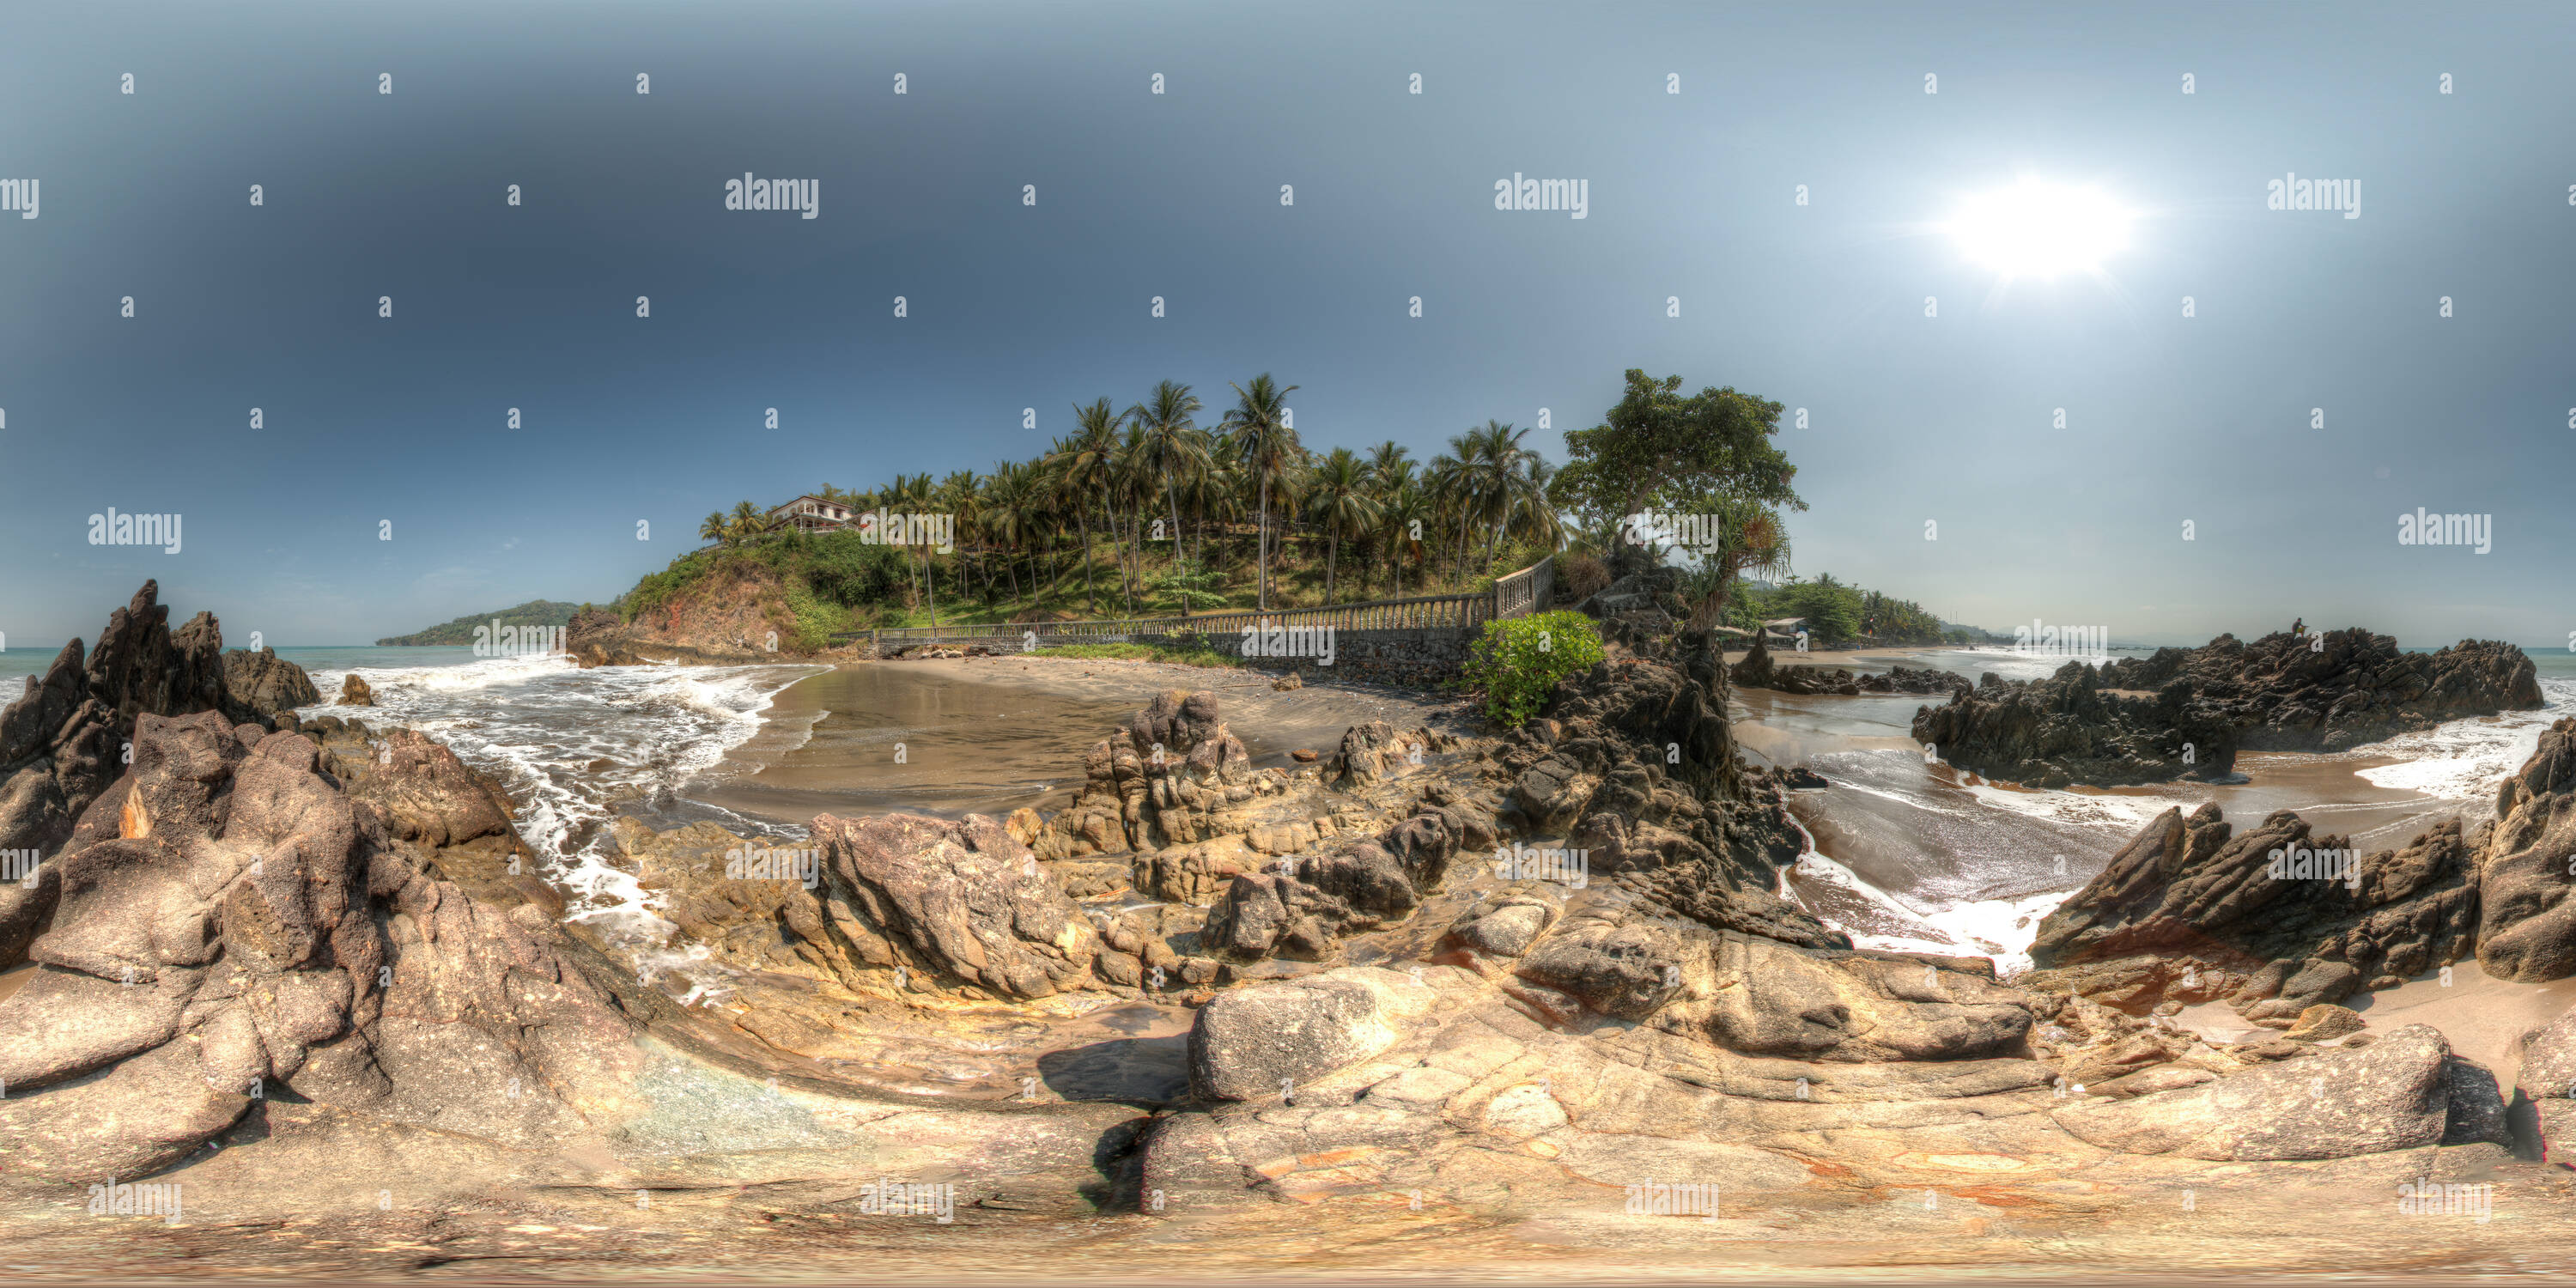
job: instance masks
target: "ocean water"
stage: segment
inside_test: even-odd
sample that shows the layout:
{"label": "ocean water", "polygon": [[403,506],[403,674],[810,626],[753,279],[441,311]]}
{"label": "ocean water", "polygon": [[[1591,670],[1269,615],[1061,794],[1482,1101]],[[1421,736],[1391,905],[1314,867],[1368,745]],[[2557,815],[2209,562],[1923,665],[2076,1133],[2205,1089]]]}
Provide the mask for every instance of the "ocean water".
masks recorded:
{"label": "ocean water", "polygon": [[[777,829],[683,797],[682,788],[763,727],[763,714],[779,691],[826,668],[808,665],[577,667],[561,653],[480,659],[462,648],[313,650],[305,664],[325,702],[299,711],[306,718],[331,715],[420,730],[503,783],[518,808],[518,831],[538,857],[542,871],[566,895],[570,919],[600,922],[611,938],[650,946],[669,936],[654,896],[608,859],[608,823],[625,813],[651,814],[659,827],[707,817],[739,833],[786,834]],[[375,705],[369,709],[334,706],[344,677],[353,672],[367,680]]]}
{"label": "ocean water", "polygon": [[[1771,759],[1809,763],[1834,785],[1825,791],[1798,793],[1791,806],[1812,839],[1811,852],[1784,875],[1783,892],[1869,948],[1992,956],[2005,971],[2025,966],[2038,921],[2101,869],[2118,847],[2162,810],[2213,801],[2240,829],[2278,808],[2295,809],[2322,833],[2345,832],[2364,853],[2395,847],[2441,817],[2485,818],[2497,784],[2529,758],[2548,725],[2576,713],[2576,654],[2531,649],[2546,707],[2459,720],[2332,755],[2246,754],[2239,763],[2253,781],[2242,785],[2166,784],[2103,790],[2028,790],[1996,786],[1952,766],[1926,763],[1908,728],[1914,708],[1939,698],[1803,698],[1739,690],[1737,718],[1761,722],[1753,737],[1775,741]],[[1835,657],[1829,664],[1879,670],[1891,662],[2022,680],[2050,674],[2064,661],[1986,648]],[[2143,656],[2152,649],[2112,649],[2112,656]]]}

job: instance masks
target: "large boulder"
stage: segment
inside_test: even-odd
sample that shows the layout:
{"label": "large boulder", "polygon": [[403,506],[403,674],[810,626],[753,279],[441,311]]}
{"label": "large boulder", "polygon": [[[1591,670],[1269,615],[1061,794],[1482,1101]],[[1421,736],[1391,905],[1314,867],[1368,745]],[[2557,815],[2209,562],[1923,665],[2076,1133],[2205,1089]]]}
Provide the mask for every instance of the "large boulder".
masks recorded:
{"label": "large boulder", "polygon": [[813,822],[812,837],[838,894],[871,926],[900,945],[914,963],[997,997],[1033,999],[1088,987],[1101,941],[1079,908],[1043,876],[1033,853],[997,822],[979,814],[954,822],[905,813],[853,820],[820,814]]}
{"label": "large boulder", "polygon": [[271,648],[255,651],[236,650],[223,655],[224,687],[235,709],[268,717],[320,703],[323,699],[305,671],[295,663],[278,658]]}
{"label": "large boulder", "polygon": [[2449,1103],[2448,1044],[2434,1028],[2410,1024],[2365,1047],[2248,1071],[2195,1087],[2115,1102],[2075,1105],[2056,1111],[2054,1120],[2088,1143],[2127,1154],[2162,1154],[2221,1162],[2328,1159],[2417,1148],[2443,1140]]}
{"label": "large boulder", "polygon": [[1374,1056],[1401,1038],[1407,1021],[1431,1009],[1434,992],[1405,974],[1376,967],[1347,967],[1295,980],[1251,986],[1223,993],[1197,1012],[1188,1040],[1191,1086],[1202,1100],[1240,1101],[1294,1094],[1296,1086]]}

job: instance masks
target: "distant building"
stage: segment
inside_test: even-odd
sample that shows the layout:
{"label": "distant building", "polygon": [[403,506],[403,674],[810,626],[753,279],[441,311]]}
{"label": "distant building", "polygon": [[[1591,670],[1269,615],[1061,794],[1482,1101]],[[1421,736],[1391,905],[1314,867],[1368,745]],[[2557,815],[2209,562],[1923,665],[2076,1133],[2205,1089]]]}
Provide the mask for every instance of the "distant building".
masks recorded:
{"label": "distant building", "polygon": [[1802,616],[1765,621],[1761,624],[1768,642],[1779,644],[1794,645],[1799,632],[1805,628],[1806,619]]}
{"label": "distant building", "polygon": [[850,526],[856,519],[855,513],[848,504],[806,494],[770,510],[767,516],[780,527],[809,532],[832,531]]}

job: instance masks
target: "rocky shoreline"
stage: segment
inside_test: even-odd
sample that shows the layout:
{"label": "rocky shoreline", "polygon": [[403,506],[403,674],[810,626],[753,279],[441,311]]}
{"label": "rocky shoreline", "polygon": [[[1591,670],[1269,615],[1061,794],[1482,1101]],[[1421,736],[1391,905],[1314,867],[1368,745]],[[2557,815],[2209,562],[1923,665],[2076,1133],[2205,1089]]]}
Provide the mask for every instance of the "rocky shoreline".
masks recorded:
{"label": "rocky shoreline", "polygon": [[2042,787],[2124,784],[2222,778],[2232,773],[2239,750],[2334,752],[2460,718],[2545,706],[2530,659],[2512,644],[2467,640],[2430,654],[2403,653],[2391,637],[2350,629],[2294,635],[2280,631],[2246,644],[2227,634],[2198,649],[2162,648],[2149,658],[2117,660],[2098,667],[2072,659],[2046,679],[2005,682],[1989,673],[1972,689],[1954,692],[1949,704],[1918,710],[1911,733],[1943,760],[1994,778]]}
{"label": "rocky shoreline", "polygon": [[[31,1231],[12,1261],[69,1267],[103,1254],[283,1273],[359,1274],[503,1257],[607,1267],[795,1266],[797,1257],[906,1255],[917,1268],[1048,1264],[1063,1276],[1124,1274],[1169,1231],[1187,1229],[1206,1265],[1257,1271],[1290,1238],[1330,1259],[1394,1238],[1400,1265],[1480,1264],[1527,1242],[1491,1238],[1543,1214],[1569,1273],[1620,1265],[1639,1246],[1769,1266],[1981,1265],[2082,1242],[2059,1270],[2190,1263],[2163,1235],[2184,1193],[2213,1210],[2197,1237],[2264,1229],[2280,1248],[2404,1244],[2408,1231],[2347,1228],[2418,1181],[2488,1185],[2521,1250],[2576,1249],[2564,1180],[2540,1153],[2571,1146],[2576,1014],[2527,1036],[2512,1072],[2464,1061],[2431,1026],[2360,1032],[2336,998],[2474,956],[2506,980],[2576,974],[2565,870],[2576,842],[2576,720],[2561,723],[2499,796],[2497,821],[2354,860],[2351,882],[2273,875],[2269,853],[2343,849],[2286,814],[2239,835],[2210,810],[2159,817],[2040,929],[2039,972],[2001,980],[1989,959],[1867,951],[1775,892],[1803,845],[1774,774],[1744,765],[1726,720],[1729,669],[1710,636],[1674,632],[1561,685],[1539,720],[1495,737],[1361,723],[1314,764],[1253,770],[1213,694],[1165,693],[1091,747],[1076,802],[1050,816],[817,818],[804,845],[620,822],[616,840],[677,934],[659,955],[563,916],[561,896],[531,872],[504,794],[429,738],[292,715],[290,663],[231,660],[211,616],[169,632],[149,584],[86,656],[77,644],[3,714],[6,825],[47,856],[33,885],[0,895],[26,981],[0,1003],[0,1207]],[[184,1224],[72,1220],[102,1176],[185,1186]],[[2282,1035],[2213,1045],[2171,1021],[2192,1000],[2226,1000]],[[887,1210],[880,1179],[928,1187],[930,1208]],[[1671,1205],[1675,1186],[1712,1186],[1711,1224]],[[2375,726],[2348,706],[2334,733]]]}

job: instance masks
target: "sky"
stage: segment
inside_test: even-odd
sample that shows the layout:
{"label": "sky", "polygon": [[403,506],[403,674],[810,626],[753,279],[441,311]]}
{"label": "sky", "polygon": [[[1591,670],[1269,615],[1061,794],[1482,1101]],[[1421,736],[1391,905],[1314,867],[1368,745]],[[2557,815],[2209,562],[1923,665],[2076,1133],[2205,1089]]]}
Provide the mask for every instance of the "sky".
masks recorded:
{"label": "sky", "polygon": [[[2364,625],[2419,646],[2471,636],[2576,645],[2576,513],[2565,503],[2576,427],[2576,121],[2564,89],[2576,7],[2561,5],[1731,5],[254,3],[48,3],[0,7],[0,180],[37,180],[37,218],[0,210],[0,627],[18,645],[86,638],[149,576],[178,616],[212,608],[232,643],[352,644],[535,598],[606,602],[692,546],[709,510],[1034,456],[1095,396],[1126,406],[1163,378],[1194,384],[1214,416],[1255,373],[1280,379],[1308,447],[1402,442],[1423,458],[1488,417],[1523,426],[1550,460],[1617,399],[1625,368],[1747,390],[1805,412],[1778,440],[1799,468],[1794,561],[1996,630],[2024,621],[2104,626],[2116,642],[2187,643],[2311,624]],[[2010,278],[1969,258],[1948,226],[1963,203],[2028,181],[2093,188],[2137,217],[2098,271]],[[1586,214],[1495,209],[1494,183],[1516,175],[1584,181]],[[818,215],[725,209],[725,180],[815,180]],[[2489,515],[2489,550],[2400,543],[2401,513]],[[2351,182],[2360,214],[2267,208],[2267,183],[2293,175]],[[181,549],[90,543],[93,514],[180,515]]]}

